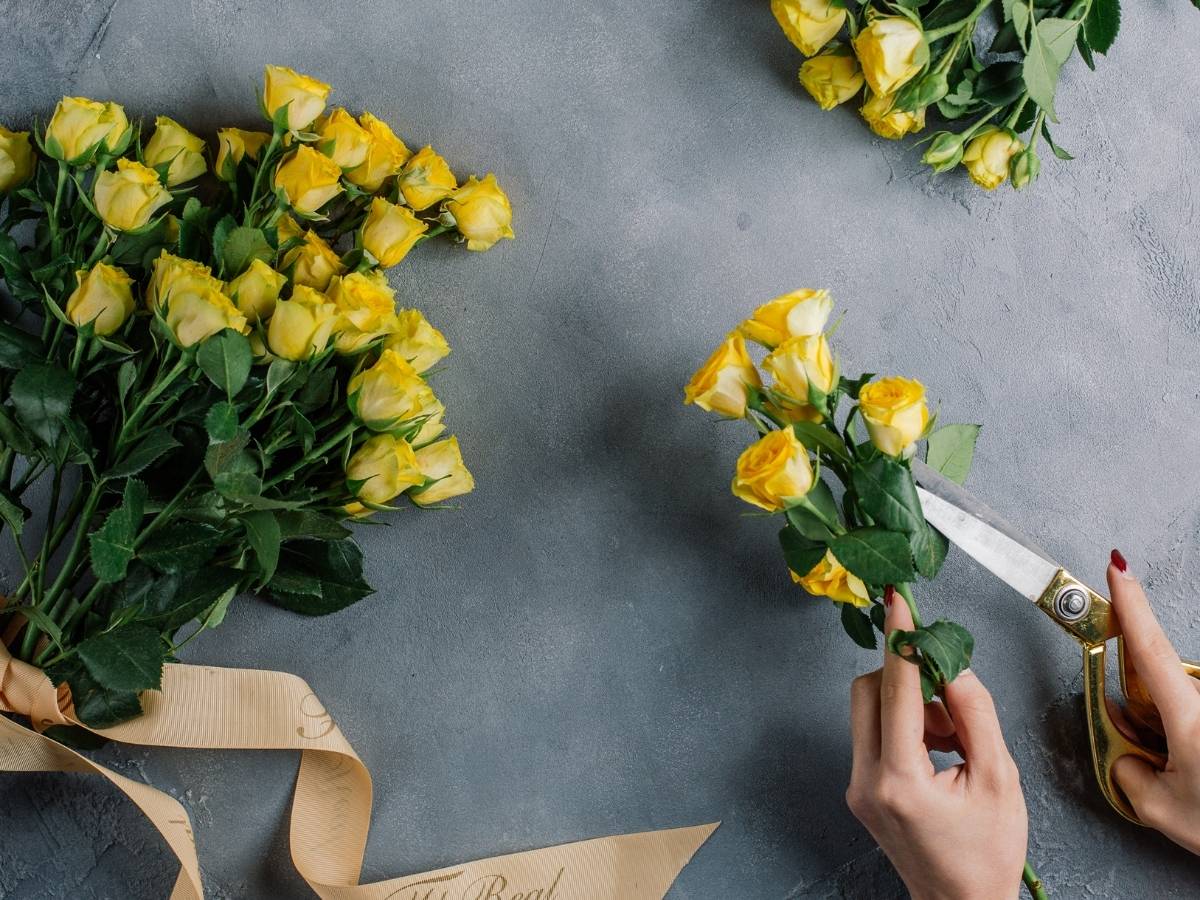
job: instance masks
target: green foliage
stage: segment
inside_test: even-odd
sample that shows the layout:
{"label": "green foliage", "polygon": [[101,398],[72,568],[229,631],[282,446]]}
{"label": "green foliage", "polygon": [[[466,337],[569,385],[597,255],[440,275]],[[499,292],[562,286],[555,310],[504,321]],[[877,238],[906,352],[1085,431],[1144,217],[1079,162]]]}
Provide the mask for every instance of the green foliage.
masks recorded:
{"label": "green foliage", "polygon": [[225,329],[202,343],[197,354],[197,361],[204,372],[216,387],[225,392],[228,398],[232,399],[244,386],[249,375],[253,361],[253,355],[248,341],[244,335],[230,329]]}
{"label": "green foliage", "polygon": [[80,643],[76,652],[91,676],[100,684],[112,690],[126,692],[138,692],[159,688],[165,648],[157,630],[140,624],[129,624],[96,634]]}
{"label": "green foliage", "polygon": [[927,441],[926,463],[950,480],[960,485],[964,483],[971,467],[975,448],[981,427],[977,425],[947,425],[930,434]]}
{"label": "green foliage", "polygon": [[869,585],[880,585],[895,584],[912,580],[915,574],[909,543],[904,535],[878,527],[871,526],[853,530],[837,537],[831,543],[830,548],[838,560],[852,573]]}
{"label": "green foliage", "polygon": [[369,595],[373,591],[363,578],[363,559],[361,550],[351,538],[336,541],[303,539],[290,542],[283,547],[276,572],[267,587],[268,595],[275,603],[289,610],[308,615],[322,615],[337,611]]}
{"label": "green foliage", "polygon": [[[939,620],[927,626],[910,631],[895,630],[887,636],[888,650],[921,667],[922,691],[927,702],[943,687],[954,680],[962,671],[969,666],[974,647],[973,637],[965,628],[952,622]],[[908,655],[904,651],[909,649],[914,651]]]}

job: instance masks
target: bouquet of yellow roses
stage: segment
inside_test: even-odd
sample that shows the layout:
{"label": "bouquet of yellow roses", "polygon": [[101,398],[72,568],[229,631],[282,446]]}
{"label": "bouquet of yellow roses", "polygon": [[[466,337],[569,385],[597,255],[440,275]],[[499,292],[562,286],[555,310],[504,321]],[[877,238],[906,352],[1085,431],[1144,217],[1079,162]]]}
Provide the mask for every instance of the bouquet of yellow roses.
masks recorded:
{"label": "bouquet of yellow roses", "polygon": [[[787,37],[809,58],[800,66],[800,81],[824,110],[832,109],[864,93],[861,114],[874,133],[895,141],[925,128],[927,114],[935,111],[949,122],[965,121],[965,126],[931,134],[922,160],[937,173],[964,166],[975,183],[990,191],[1009,179],[1017,190],[1032,184],[1041,172],[1037,146],[1041,137],[1060,160],[1073,158],[1052,137],[1048,123],[1059,121],[1055,101],[1061,69],[1076,50],[1089,68],[1095,69],[1095,54],[1107,54],[1115,42],[1121,21],[1120,0],[801,0],[771,0],[771,9]],[[991,31],[985,51],[975,38],[982,31]],[[835,40],[845,29],[848,42]]]}
{"label": "bouquet of yellow roses", "polygon": [[[838,606],[844,631],[861,647],[876,648],[876,631],[883,632],[885,592],[894,590],[903,596],[912,610],[916,630],[885,635],[890,650],[912,649],[905,658],[920,666],[923,691],[928,699],[969,665],[974,640],[962,626],[943,620],[923,625],[909,585],[919,576],[934,579],[943,564],[949,544],[924,518],[910,466],[920,441],[926,444],[926,462],[958,483],[966,479],[980,426],[951,424],[934,430],[936,416],[929,413],[923,385],[906,377],[842,376],[825,332],[833,301],[826,290],[797,290],[764,304],[727,337],[685,388],[685,402],[732,419],[745,419],[759,436],[738,458],[731,489],[736,496],[768,514],[781,514],[785,521],[778,538],[792,579],[811,595],[827,597]],[[747,339],[767,349],[759,370],[749,353]],[[822,475],[832,474],[840,498]]]}
{"label": "bouquet of yellow roses", "polygon": [[[425,377],[450,350],[442,334],[416,309],[398,309],[384,271],[436,234],[452,235],[479,251],[513,235],[511,205],[492,175],[462,183],[431,146],[412,153],[382,119],[325,108],[330,86],[285,68],[268,66],[261,98],[269,131],[218,131],[211,175],[206,141],[164,116],[146,136],[117,103],[64,97],[43,131],[0,131],[0,271],[9,296],[0,325],[0,526],[9,532],[25,572],[0,603],[0,634],[7,654],[42,668],[58,685],[67,685],[78,721],[103,728],[140,714],[139,693],[159,687],[163,667],[189,639],[220,624],[234,596],[251,590],[292,611],[313,615],[334,612],[368,595],[362,553],[343,520],[386,510],[402,495],[421,507],[436,506],[474,487],[454,437],[444,437],[444,410]],[[31,509],[24,499],[34,485],[47,485],[48,500]]]}

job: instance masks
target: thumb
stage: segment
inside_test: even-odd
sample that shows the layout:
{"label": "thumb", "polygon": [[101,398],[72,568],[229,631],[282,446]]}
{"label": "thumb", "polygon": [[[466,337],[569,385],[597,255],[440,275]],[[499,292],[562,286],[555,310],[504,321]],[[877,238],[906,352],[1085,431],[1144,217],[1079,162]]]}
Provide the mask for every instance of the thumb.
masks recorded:
{"label": "thumb", "polygon": [[970,771],[991,776],[1004,776],[1014,764],[1006,746],[992,697],[975,674],[968,668],[944,688],[944,698],[946,707],[954,723],[957,735]]}
{"label": "thumb", "polygon": [[1125,795],[1139,817],[1146,825],[1161,830],[1160,826],[1162,813],[1165,788],[1159,779],[1159,771],[1142,759],[1131,755],[1126,755],[1117,759],[1113,766],[1112,773],[1114,780]]}

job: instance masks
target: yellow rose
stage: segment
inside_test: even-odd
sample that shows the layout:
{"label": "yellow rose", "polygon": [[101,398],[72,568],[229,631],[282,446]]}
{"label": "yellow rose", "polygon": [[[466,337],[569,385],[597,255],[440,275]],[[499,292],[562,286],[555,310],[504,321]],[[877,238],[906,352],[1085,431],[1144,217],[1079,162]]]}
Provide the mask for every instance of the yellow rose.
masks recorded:
{"label": "yellow rose", "polygon": [[288,252],[283,259],[283,269],[292,268],[291,277],[294,284],[308,286],[322,292],[327,289],[333,277],[342,273],[345,268],[336,252],[318,235],[310,230],[305,233],[303,242]]}
{"label": "yellow rose", "polygon": [[825,556],[815,565],[811,571],[802,576],[792,570],[791,575],[792,579],[811,595],[828,597],[836,602],[849,603],[857,607],[866,607],[870,605],[870,595],[863,581],[848,571],[837,559],[832,552],[827,550]]}
{"label": "yellow rose", "polygon": [[428,321],[418,309],[406,309],[398,313],[397,327],[384,343],[384,347],[397,353],[408,362],[418,372],[425,372],[450,353],[450,348],[443,334]]}
{"label": "yellow rose", "polygon": [[306,360],[324,351],[338,319],[336,307],[321,293],[305,285],[299,285],[294,288],[291,299],[278,301],[269,323],[267,337],[269,349],[278,357],[294,361]]}
{"label": "yellow rose", "polygon": [[22,184],[32,176],[34,165],[34,158],[28,132],[13,132],[0,125],[0,195],[5,193]]}
{"label": "yellow rose", "polygon": [[292,207],[298,212],[311,215],[342,192],[340,166],[329,157],[307,145],[302,144],[282,161],[276,172],[274,182],[276,187],[283,189]]}
{"label": "yellow rose", "polygon": [[77,287],[67,300],[65,313],[68,319],[78,328],[91,323],[96,335],[107,336],[117,331],[133,311],[135,306],[132,290],[133,279],[122,269],[103,263],[98,263],[90,270],[77,270]]}
{"label": "yellow rose", "polygon": [[196,285],[173,289],[165,300],[165,316],[167,324],[181,346],[190,347],[227,328],[244,333],[247,327],[246,319],[221,290],[213,287]]}
{"label": "yellow rose", "polygon": [[821,416],[810,404],[810,390],[826,395],[832,392],[838,377],[837,369],[824,334],[820,334],[788,339],[763,360],[763,369],[773,377],[775,390],[785,396],[782,411],[790,416],[809,420],[820,420]]}
{"label": "yellow rose", "polygon": [[367,440],[353,454],[347,464],[346,477],[355,496],[368,503],[384,505],[409,488],[423,483],[425,478],[421,471],[411,445],[403,439],[387,434],[378,434]]}
{"label": "yellow rose", "polygon": [[261,259],[255,258],[247,270],[232,280],[228,285],[227,292],[238,308],[249,321],[254,322],[265,320],[273,314],[280,293],[287,281],[286,276],[274,270]]}
{"label": "yellow rose", "polygon": [[876,94],[888,95],[912,79],[925,65],[929,57],[927,41],[920,27],[904,17],[888,17],[876,19],[860,31],[853,43],[867,82]]}
{"label": "yellow rose", "polygon": [[285,214],[279,218],[276,224],[276,233],[278,245],[282,245],[287,242],[304,236],[304,231],[295,220],[292,216]]}
{"label": "yellow rose", "polygon": [[780,296],[757,308],[752,316],[739,326],[740,334],[768,348],[773,348],[790,338],[818,334],[822,332],[832,311],[832,299],[828,291],[823,289],[800,289]]}
{"label": "yellow rose", "polygon": [[163,250],[154,262],[152,273],[146,292],[146,304],[151,310],[155,310],[165,302],[174,291],[185,289],[210,289],[221,290],[224,284],[212,275],[209,267],[198,262],[172,255]]}
{"label": "yellow rose", "polygon": [[896,457],[907,455],[924,432],[930,419],[925,399],[925,388],[920,382],[902,377],[886,377],[862,387],[859,398],[860,409],[871,439],[875,446],[885,454]]}
{"label": "yellow rose", "polygon": [[992,190],[1004,182],[1008,176],[1011,159],[1025,149],[1024,143],[1010,130],[993,126],[988,126],[981,130],[967,145],[962,160],[972,180],[978,185],[986,190]]}
{"label": "yellow rose", "polygon": [[331,89],[329,85],[285,67],[267,65],[264,70],[264,88],[263,101],[268,116],[273,122],[279,110],[287,107],[287,127],[293,131],[301,131],[308,127],[323,111]]}
{"label": "yellow rose", "polygon": [[369,113],[365,112],[359,117],[359,123],[370,137],[364,160],[357,167],[346,173],[346,178],[365,191],[373,192],[379,189],[385,179],[399,173],[411,155],[409,150],[386,123]]}
{"label": "yellow rose", "polygon": [[205,141],[166,116],[158,116],[154,133],[146,144],[143,153],[144,162],[153,169],[169,163],[165,184],[171,187],[194,179],[208,171],[204,157]]}
{"label": "yellow rose", "polygon": [[457,229],[467,240],[467,249],[474,251],[486,251],[503,238],[513,239],[514,235],[512,227],[512,209],[509,199],[497,183],[493,174],[489,173],[481,182],[472,175],[467,183],[453,193],[445,207],[455,220]]}
{"label": "yellow rose", "polygon": [[835,45],[819,55],[806,60],[800,67],[799,80],[808,92],[823,110],[830,110],[847,101],[861,90],[864,80],[858,61],[850,51],[840,45]]}
{"label": "yellow rose", "polygon": [[376,431],[393,431],[405,422],[429,415],[436,410],[436,398],[432,390],[411,365],[393,351],[384,349],[377,363],[353,376],[347,387],[348,400],[358,419],[369,428]]}
{"label": "yellow rose", "polygon": [[399,263],[428,228],[428,224],[418,219],[411,209],[388,202],[377,196],[372,200],[368,214],[361,228],[362,245],[383,267],[390,267]]}
{"label": "yellow rose", "polygon": [[171,195],[160,183],[157,173],[152,169],[135,161],[123,158],[117,160],[117,171],[103,171],[97,175],[93,188],[94,204],[101,218],[110,227],[119,231],[135,230],[147,224],[155,212],[171,200]]}
{"label": "yellow rose", "polygon": [[218,153],[214,167],[215,174],[224,181],[233,181],[236,175],[236,169],[243,159],[256,160],[265,144],[270,140],[270,135],[263,132],[247,131],[235,128],[228,128],[217,131]]}
{"label": "yellow rose", "polygon": [[396,313],[394,294],[382,272],[376,270],[370,274],[356,272],[346,276],[332,278],[327,295],[339,313],[335,343],[337,351],[343,354],[354,353],[364,348],[372,341],[397,329],[399,325]]}
{"label": "yellow rose", "polygon": [[130,125],[122,106],[111,102],[103,103],[80,97],[64,97],[59,101],[48,125],[45,137],[46,151],[54,158],[67,161],[82,161],[92,150],[101,150],[111,154],[123,152],[131,135]]}
{"label": "yellow rose", "polygon": [[453,436],[421,448],[415,454],[418,466],[423,475],[430,483],[424,488],[411,491],[408,497],[419,506],[428,506],[471,492],[475,488],[474,478],[463,462],[457,438]]}
{"label": "yellow rose", "polygon": [[329,115],[318,118],[314,125],[314,131],[320,136],[317,145],[320,150],[332,159],[344,170],[349,170],[361,165],[366,158],[371,139],[369,133],[344,108],[336,108]]}
{"label": "yellow rose", "polygon": [[789,427],[769,432],[745,450],[738,459],[731,490],[736,497],[770,512],[778,512],[807,495],[813,484],[814,476],[807,450]]}
{"label": "yellow rose", "polygon": [[895,95],[878,95],[873,93],[861,109],[861,114],[873,132],[881,137],[891,140],[898,140],[908,134],[920,131],[925,125],[925,108],[920,108],[914,112],[900,111],[892,112]]}
{"label": "yellow rose", "polygon": [[714,412],[732,418],[743,418],[746,414],[749,387],[761,388],[761,379],[748,353],[743,337],[735,332],[730,334],[696,373],[685,388],[685,404],[694,404],[707,411]]}
{"label": "yellow rose", "polygon": [[400,175],[399,184],[406,203],[414,210],[423,210],[449,196],[457,188],[457,181],[445,160],[427,145],[408,160]]}
{"label": "yellow rose", "polygon": [[846,20],[847,10],[827,0],[771,0],[771,8],[780,26],[790,41],[807,56],[814,56],[840,31]]}
{"label": "yellow rose", "polygon": [[414,446],[422,446],[430,442],[445,431],[443,420],[445,409],[441,402],[431,395],[431,399],[427,397],[428,402],[423,406],[419,416],[420,426],[417,432],[409,437]]}

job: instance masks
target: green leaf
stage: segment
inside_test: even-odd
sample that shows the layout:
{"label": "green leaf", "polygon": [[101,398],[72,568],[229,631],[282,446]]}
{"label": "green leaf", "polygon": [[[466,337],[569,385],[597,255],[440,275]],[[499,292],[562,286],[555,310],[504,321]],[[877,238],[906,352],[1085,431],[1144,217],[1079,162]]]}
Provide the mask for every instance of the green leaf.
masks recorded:
{"label": "green leaf", "polygon": [[[893,630],[887,637],[888,650],[921,667],[924,679],[932,683],[923,686],[928,698],[935,688],[939,688],[953,681],[965,668],[969,667],[974,645],[973,637],[965,628],[953,622],[939,620],[927,626],[911,631]],[[908,656],[900,652],[907,647],[916,651]]]}
{"label": "green leaf", "polygon": [[166,427],[159,427],[152,431],[127,454],[124,459],[115,465],[108,474],[111,478],[127,477],[139,473],[151,465],[167,452],[181,445]]}
{"label": "green leaf", "polygon": [[226,329],[202,342],[197,355],[197,362],[208,377],[219,389],[224,390],[230,399],[239,392],[245,384],[250,372],[253,361],[253,355],[248,339],[243,335],[231,329]]}
{"label": "green leaf", "polygon": [[1028,38],[1031,13],[1028,4],[1019,1],[1011,5],[1009,11],[1014,29],[1016,39],[1020,49],[1027,52],[1029,47]]}
{"label": "green leaf", "polygon": [[66,683],[70,688],[72,700],[76,714],[83,723],[93,728],[107,728],[141,715],[142,711],[138,694],[131,691],[117,691],[104,688],[92,676],[77,656],[73,656],[46,668],[46,673],[56,685]]}
{"label": "green leaf", "polygon": [[204,523],[177,521],[169,524],[153,533],[137,551],[138,557],[155,569],[164,573],[182,573],[196,570],[211,560],[224,539],[224,534],[220,529]]}
{"label": "green leaf", "polygon": [[160,688],[161,676],[165,648],[158,631],[140,624],[129,624],[87,638],[77,648],[78,655],[95,681],[108,690],[137,692]]}
{"label": "green leaf", "polygon": [[276,517],[280,527],[282,540],[289,540],[304,537],[318,538],[324,540],[340,540],[352,532],[336,519],[309,509],[299,509],[292,511],[277,512]]}
{"label": "green leaf", "polygon": [[260,259],[269,263],[273,258],[274,252],[262,229],[240,226],[231,229],[225,236],[219,253],[223,268],[224,277],[228,280],[233,278],[245,271],[254,259]]}
{"label": "green leaf", "polygon": [[856,529],[838,537],[833,541],[830,548],[839,561],[852,573],[870,585],[885,585],[911,581],[915,576],[909,543],[904,535],[876,527]]}
{"label": "green leaf", "polygon": [[789,525],[779,531],[779,539],[785,560],[790,570],[803,578],[819,563],[826,553],[826,544],[807,539],[794,528]]}
{"label": "green leaf", "polygon": [[244,451],[249,441],[249,431],[239,430],[232,439],[210,444],[205,453],[205,467],[210,477],[214,478],[222,472],[228,470],[233,467],[240,454]]}
{"label": "green leaf", "polygon": [[218,444],[231,441],[237,436],[239,423],[237,409],[232,403],[221,401],[211,407],[205,417],[205,428],[212,443]]}
{"label": "green leaf", "polygon": [[981,426],[968,424],[945,426],[930,434],[927,441],[926,464],[957,484],[964,484],[971,467],[975,448]]}
{"label": "green leaf", "polygon": [[948,552],[949,543],[943,535],[925,522],[922,528],[910,535],[910,546],[917,571],[926,578],[933,579],[938,574]]}
{"label": "green leaf", "polygon": [[49,364],[36,363],[20,370],[14,378],[9,391],[18,420],[47,446],[53,446],[62,434],[69,416],[75,389],[74,378],[65,370]]}
{"label": "green leaf", "polygon": [[1056,144],[1052,137],[1047,123],[1043,120],[1041,132],[1057,158],[1067,161],[1074,159],[1073,155]]}
{"label": "green leaf", "polygon": [[90,556],[93,573],[99,583],[109,583],[118,581],[124,578],[128,564],[134,555],[134,545],[147,496],[147,488],[139,481],[130,478],[126,483],[122,504],[110,513],[102,526],[90,535]]}
{"label": "green leaf", "polygon": [[211,630],[221,625],[233,600],[237,593],[236,588],[230,588],[212,605],[205,616],[203,622],[203,628]]}
{"label": "green leaf", "polygon": [[29,334],[6,323],[0,323],[0,368],[20,370],[30,365],[44,361],[44,353],[41,342],[36,336]]}
{"label": "green leaf", "polygon": [[850,455],[842,438],[825,426],[810,422],[797,422],[792,425],[793,431],[800,442],[810,450],[824,450],[847,462],[851,459]]}
{"label": "green leaf", "polygon": [[204,613],[228,590],[236,588],[245,576],[246,572],[224,567],[207,567],[181,576],[176,574],[164,575],[150,581],[145,590],[137,597],[140,607],[138,621],[172,633],[188,622]]}
{"label": "green leaf", "polygon": [[244,514],[242,519],[247,539],[257,558],[264,583],[270,581],[276,570],[279,560],[282,538],[280,526],[273,511],[262,510]]}
{"label": "green leaf", "polygon": [[9,415],[6,407],[0,407],[0,445],[11,449],[18,454],[28,456],[35,453],[36,447],[30,435]]}
{"label": "green leaf", "polygon": [[974,84],[973,97],[991,106],[1003,107],[1011,104],[1019,98],[1024,90],[1024,83],[1021,63],[1014,61],[1002,61],[988,66],[980,72]]}
{"label": "green leaf", "polygon": [[1053,107],[1061,67],[1074,48],[1080,25],[1078,21],[1048,17],[1040,20],[1031,31],[1028,50],[1024,63],[1023,72],[1026,87],[1032,100],[1043,109],[1052,121],[1059,121]]}
{"label": "green leaf", "polygon": [[1112,47],[1118,34],[1121,22],[1121,12],[1119,0],[1092,0],[1091,6],[1083,25],[1086,41],[1091,50],[1097,53],[1106,54]]}
{"label": "green leaf", "polygon": [[878,646],[871,620],[862,610],[849,603],[840,603],[841,610],[840,615],[843,628],[854,642],[865,649],[874,650]]}
{"label": "green leaf", "polygon": [[5,614],[11,613],[20,615],[47,635],[51,641],[58,649],[62,651],[62,635],[61,630],[57,622],[43,610],[35,606],[5,607]]}
{"label": "green leaf", "polygon": [[30,517],[30,511],[10,496],[6,490],[0,489],[0,517],[12,530],[16,537],[22,534],[25,521]]}
{"label": "green leaf", "polygon": [[213,477],[213,485],[222,495],[232,499],[238,499],[255,497],[262,491],[262,483],[258,461],[251,452],[242,451],[229,460],[228,464]]}
{"label": "green leaf", "polygon": [[874,521],[889,530],[912,535],[921,530],[925,522],[911,473],[906,466],[889,457],[878,456],[873,459],[854,468],[852,472],[852,481],[859,505]]}
{"label": "green leaf", "polygon": [[351,538],[338,541],[298,540],[285,545],[281,553],[278,568],[267,589],[271,600],[281,607],[306,615],[320,615],[336,612],[374,592],[363,578],[362,569],[363,562],[362,551]]}

